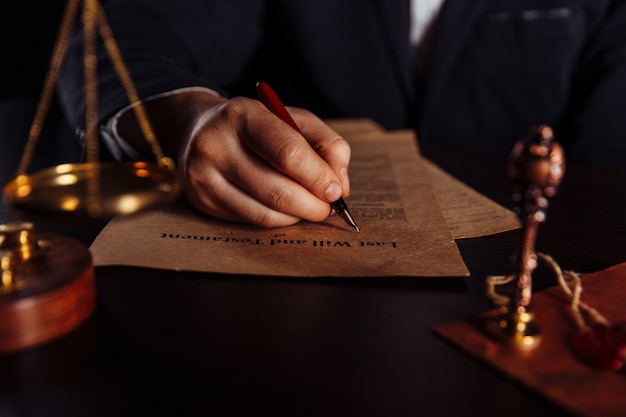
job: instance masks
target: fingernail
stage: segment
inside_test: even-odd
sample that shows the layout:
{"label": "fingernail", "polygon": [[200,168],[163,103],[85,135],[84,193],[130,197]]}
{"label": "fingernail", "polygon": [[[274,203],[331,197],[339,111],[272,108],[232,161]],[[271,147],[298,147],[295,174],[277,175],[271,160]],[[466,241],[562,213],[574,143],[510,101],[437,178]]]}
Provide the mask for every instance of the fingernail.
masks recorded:
{"label": "fingernail", "polygon": [[324,193],[324,196],[327,201],[332,202],[337,200],[341,197],[342,189],[340,185],[336,183],[331,183]]}

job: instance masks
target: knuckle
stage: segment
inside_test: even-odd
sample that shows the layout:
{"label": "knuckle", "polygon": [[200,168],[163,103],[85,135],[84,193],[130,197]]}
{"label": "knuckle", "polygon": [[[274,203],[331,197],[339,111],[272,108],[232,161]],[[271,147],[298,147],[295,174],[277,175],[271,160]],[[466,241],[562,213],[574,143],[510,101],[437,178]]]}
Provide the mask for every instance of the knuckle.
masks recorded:
{"label": "knuckle", "polygon": [[291,207],[294,203],[294,197],[292,193],[283,187],[274,187],[270,189],[265,198],[265,204],[272,209],[278,211],[282,211],[286,208]]}
{"label": "knuckle", "polygon": [[279,146],[276,152],[276,161],[278,168],[284,172],[291,172],[301,166],[305,161],[307,157],[305,150],[303,147],[296,143],[287,141]]}
{"label": "knuckle", "polygon": [[246,126],[248,124],[248,120],[250,113],[251,106],[258,106],[258,103],[250,99],[243,97],[235,97],[222,104],[218,112],[218,117],[222,126],[228,126],[229,130],[238,131],[242,126]]}
{"label": "knuckle", "polygon": [[223,104],[221,111],[223,117],[230,118],[238,118],[246,114],[246,109],[249,104],[250,100],[246,98],[240,97],[236,97],[229,100]]}
{"label": "knuckle", "polygon": [[331,142],[331,146],[332,146],[336,148],[340,151],[348,155],[348,157],[351,153],[351,148],[349,144],[343,137],[339,136],[338,136]]}
{"label": "knuckle", "polygon": [[330,140],[319,144],[316,150],[318,153],[323,154],[330,152],[336,153],[350,157],[351,153],[351,149],[349,143],[341,136],[338,135]]}
{"label": "knuckle", "polygon": [[309,185],[311,188],[323,190],[327,188],[333,181],[334,174],[332,174],[330,170],[320,170],[320,172],[315,175],[311,177],[311,182]]}

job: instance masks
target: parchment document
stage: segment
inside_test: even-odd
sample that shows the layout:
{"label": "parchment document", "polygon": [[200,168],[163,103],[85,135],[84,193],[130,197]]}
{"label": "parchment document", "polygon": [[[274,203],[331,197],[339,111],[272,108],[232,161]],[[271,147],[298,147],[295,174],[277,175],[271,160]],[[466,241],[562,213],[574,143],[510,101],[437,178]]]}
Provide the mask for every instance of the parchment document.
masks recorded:
{"label": "parchment document", "polygon": [[[513,211],[502,206],[491,200],[455,178],[427,159],[422,158],[430,178],[430,183],[454,239],[471,238],[489,235],[517,229],[522,227],[521,221]],[[386,131],[374,122],[368,119],[338,119],[326,121],[333,129],[347,138],[358,136],[362,138],[367,136],[375,139],[385,135]]]}
{"label": "parchment document", "polygon": [[461,182],[428,160],[424,160],[431,179],[431,184],[452,234],[455,239],[470,238],[484,236],[521,228],[522,224],[518,216],[511,210],[505,208]]}
{"label": "parchment document", "polygon": [[307,277],[446,276],[467,276],[468,271],[464,264],[432,187],[428,167],[419,154],[413,131],[365,133],[346,136],[352,147],[352,160],[350,168],[351,195],[346,201],[361,230],[359,234],[334,215],[321,223],[301,222],[292,226],[269,230],[247,225],[218,221],[182,205],[165,210],[112,219],[90,247],[96,265],[128,265],[168,269],[223,273]]}

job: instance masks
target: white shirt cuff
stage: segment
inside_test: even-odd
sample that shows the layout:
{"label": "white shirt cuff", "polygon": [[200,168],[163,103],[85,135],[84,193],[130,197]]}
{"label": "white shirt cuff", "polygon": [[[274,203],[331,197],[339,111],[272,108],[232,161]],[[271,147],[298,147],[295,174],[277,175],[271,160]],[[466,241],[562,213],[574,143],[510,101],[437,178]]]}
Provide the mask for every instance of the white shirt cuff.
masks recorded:
{"label": "white shirt cuff", "polygon": [[[124,140],[118,133],[118,123],[122,114],[131,109],[134,106],[131,104],[120,110],[100,127],[100,132],[102,141],[116,160],[125,160],[123,159],[139,160],[143,159],[142,155],[133,147]],[[211,89],[204,87],[186,87],[169,91],[152,96],[142,101],[147,102],[157,99],[170,96],[181,93],[196,91],[200,91],[219,96],[217,92]]]}

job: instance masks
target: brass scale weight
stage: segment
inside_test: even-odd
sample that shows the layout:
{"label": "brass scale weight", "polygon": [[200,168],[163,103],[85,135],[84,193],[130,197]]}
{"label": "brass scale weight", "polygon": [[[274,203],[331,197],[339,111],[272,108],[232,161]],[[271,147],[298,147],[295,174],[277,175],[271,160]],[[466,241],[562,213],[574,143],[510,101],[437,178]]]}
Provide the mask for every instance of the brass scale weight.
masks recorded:
{"label": "brass scale weight", "polygon": [[[28,221],[18,221],[0,226],[0,263],[2,267],[0,285],[0,354],[20,350],[44,343],[71,331],[90,315],[95,303],[92,261],[87,248],[72,239],[50,233],[38,233],[29,221],[78,224],[101,223],[117,214],[130,214],[146,208],[172,203],[181,192],[173,161],[163,154],[143,105],[140,100],[98,0],[69,0],[55,44],[37,110],[15,178],[4,189],[5,201],[17,217]],[[27,173],[53,94],[58,75],[81,4],[84,41],[86,163],[65,164],[43,170],[31,175]],[[98,31],[131,103],[143,135],[151,147],[157,162],[99,163],[97,71],[96,44]]]}
{"label": "brass scale weight", "polygon": [[537,256],[535,252],[535,243],[539,225],[545,221],[548,204],[547,198],[554,196],[565,172],[565,161],[563,148],[554,140],[552,128],[544,125],[532,127],[527,137],[517,142],[513,149],[509,168],[514,187],[513,199],[517,206],[515,210],[521,218],[524,227],[522,241],[517,262],[517,274],[512,276],[515,286],[508,304],[501,307],[499,316],[487,323],[487,331],[498,340],[511,343],[517,347],[524,349],[532,349],[538,346],[542,338],[541,330],[534,320],[534,314],[530,307],[532,288],[532,274],[537,265]]}

